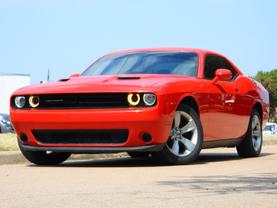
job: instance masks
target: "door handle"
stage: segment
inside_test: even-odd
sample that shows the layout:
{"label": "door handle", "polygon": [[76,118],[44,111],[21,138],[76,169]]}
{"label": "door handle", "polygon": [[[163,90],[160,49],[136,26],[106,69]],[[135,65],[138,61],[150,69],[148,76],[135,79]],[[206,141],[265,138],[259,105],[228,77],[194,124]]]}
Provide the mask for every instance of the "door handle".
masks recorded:
{"label": "door handle", "polygon": [[235,103],[235,99],[231,99],[229,100],[225,100],[225,103]]}

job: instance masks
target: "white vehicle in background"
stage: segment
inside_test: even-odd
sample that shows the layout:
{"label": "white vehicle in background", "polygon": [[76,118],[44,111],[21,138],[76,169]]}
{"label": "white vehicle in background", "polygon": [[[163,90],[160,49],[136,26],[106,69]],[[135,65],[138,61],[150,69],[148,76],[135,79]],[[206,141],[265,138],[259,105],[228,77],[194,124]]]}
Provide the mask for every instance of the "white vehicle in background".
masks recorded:
{"label": "white vehicle in background", "polygon": [[22,86],[30,85],[30,80],[31,78],[29,74],[25,74],[7,73],[1,73],[0,71],[0,113],[3,114],[9,114],[10,100],[10,98],[13,92],[19,88],[24,87]]}
{"label": "white vehicle in background", "polygon": [[277,134],[277,123],[274,123],[268,122],[265,127],[263,131],[264,134],[269,135],[273,134]]}
{"label": "white vehicle in background", "polygon": [[6,114],[1,114],[0,112],[0,133],[7,133],[14,132],[14,130],[10,120],[10,116]]}

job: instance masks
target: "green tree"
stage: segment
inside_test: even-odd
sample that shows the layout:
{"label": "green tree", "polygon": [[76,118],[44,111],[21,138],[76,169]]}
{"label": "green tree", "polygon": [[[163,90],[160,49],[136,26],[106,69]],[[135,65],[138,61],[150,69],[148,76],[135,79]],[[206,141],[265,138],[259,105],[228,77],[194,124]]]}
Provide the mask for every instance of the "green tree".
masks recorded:
{"label": "green tree", "polygon": [[277,69],[274,69],[274,70],[266,72],[267,71],[259,71],[254,78],[255,79],[263,84],[264,87],[268,90],[270,99],[270,111],[269,120],[275,122],[277,121],[277,114],[276,116],[277,110]]}

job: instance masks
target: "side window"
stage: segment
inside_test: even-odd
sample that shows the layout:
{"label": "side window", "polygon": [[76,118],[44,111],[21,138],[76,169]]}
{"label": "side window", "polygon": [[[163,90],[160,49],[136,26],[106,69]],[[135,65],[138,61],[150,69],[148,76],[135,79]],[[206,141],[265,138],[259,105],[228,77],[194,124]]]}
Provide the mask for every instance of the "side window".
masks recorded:
{"label": "side window", "polygon": [[205,79],[209,79],[211,80],[213,79],[215,75],[215,71],[220,68],[221,68],[221,66],[220,61],[218,56],[212,55],[207,55],[205,58],[204,73],[204,77]]}
{"label": "side window", "polygon": [[204,78],[207,79],[211,80],[215,77],[215,73],[217,69],[229,69],[232,73],[233,74],[232,79],[234,79],[238,74],[237,72],[232,66],[225,58],[215,55],[207,55],[205,59],[204,74]]}

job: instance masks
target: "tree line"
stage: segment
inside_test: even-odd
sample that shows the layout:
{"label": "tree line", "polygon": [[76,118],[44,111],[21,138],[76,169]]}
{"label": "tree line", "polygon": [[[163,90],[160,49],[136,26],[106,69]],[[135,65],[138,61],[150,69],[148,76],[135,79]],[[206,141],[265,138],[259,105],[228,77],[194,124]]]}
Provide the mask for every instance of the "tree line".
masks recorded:
{"label": "tree line", "polygon": [[269,93],[270,103],[270,108],[269,121],[273,122],[277,122],[277,69],[273,69],[275,70],[267,71],[259,71],[253,78],[263,84],[263,86],[267,89]]}

